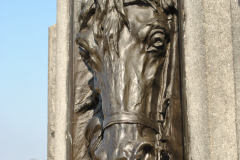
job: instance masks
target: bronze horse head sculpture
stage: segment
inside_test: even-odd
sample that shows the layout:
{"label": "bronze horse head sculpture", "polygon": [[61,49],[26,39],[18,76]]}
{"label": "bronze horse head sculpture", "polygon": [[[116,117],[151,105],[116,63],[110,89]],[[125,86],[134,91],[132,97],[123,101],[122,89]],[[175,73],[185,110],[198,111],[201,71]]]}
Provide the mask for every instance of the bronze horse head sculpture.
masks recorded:
{"label": "bronze horse head sculpture", "polygon": [[92,86],[93,94],[93,100],[98,94],[98,103],[96,106],[94,115],[87,127],[86,137],[90,145],[90,154],[93,159],[126,160],[146,160],[159,159],[164,156],[161,152],[165,147],[160,145],[160,141],[164,141],[163,127],[166,111],[171,97],[174,62],[174,46],[177,42],[176,33],[176,3],[172,0],[89,0],[84,3],[84,7],[79,17],[80,27],[80,31],[77,36],[76,41],[79,46],[81,56],[94,75]]}

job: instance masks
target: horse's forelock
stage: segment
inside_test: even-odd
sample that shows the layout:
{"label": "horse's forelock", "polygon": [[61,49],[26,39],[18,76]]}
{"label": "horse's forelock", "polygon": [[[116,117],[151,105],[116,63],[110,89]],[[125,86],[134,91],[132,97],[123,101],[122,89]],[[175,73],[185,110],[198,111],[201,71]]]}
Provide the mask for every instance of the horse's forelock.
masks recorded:
{"label": "horse's forelock", "polygon": [[[122,28],[121,26],[125,25],[129,30],[128,24],[129,26],[129,24],[128,20],[124,11],[124,0],[95,0],[97,7],[97,11],[98,13],[94,16],[97,16],[95,20],[94,29],[94,33],[96,37],[96,39],[100,38],[101,39],[103,38],[103,34],[110,34],[110,32],[118,35]],[[171,10],[176,10],[176,0],[141,0],[145,3],[150,4],[157,11],[157,7],[161,7],[165,13],[169,14]],[[109,24],[115,23],[119,23],[117,25],[115,24],[116,25],[105,26],[106,22]],[[112,17],[108,15],[112,14],[114,13],[111,12],[117,12],[115,13],[119,15]],[[102,32],[103,30],[108,31],[106,32]],[[117,26],[120,26],[116,28],[113,28]]]}
{"label": "horse's forelock", "polygon": [[113,40],[113,44],[115,49],[117,53],[118,51],[118,43],[120,32],[122,29],[125,23],[124,18],[126,19],[125,12],[124,14],[123,8],[123,4],[122,0],[96,0],[98,6],[96,6],[95,20],[93,30],[95,39],[97,40],[98,44],[100,44],[104,41],[107,42],[107,45],[110,45],[110,41]]}

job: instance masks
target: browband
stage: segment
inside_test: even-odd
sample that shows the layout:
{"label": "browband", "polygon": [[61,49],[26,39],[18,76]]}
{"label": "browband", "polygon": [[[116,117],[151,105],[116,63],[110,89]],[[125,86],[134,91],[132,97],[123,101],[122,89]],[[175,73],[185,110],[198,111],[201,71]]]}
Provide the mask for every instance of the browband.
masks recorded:
{"label": "browband", "polygon": [[159,133],[159,127],[156,121],[153,120],[143,115],[138,114],[140,113],[128,112],[118,112],[111,114],[106,117],[103,122],[103,130],[104,130],[108,127],[114,124],[124,124],[122,123],[131,124],[140,124],[153,129],[158,133]]}

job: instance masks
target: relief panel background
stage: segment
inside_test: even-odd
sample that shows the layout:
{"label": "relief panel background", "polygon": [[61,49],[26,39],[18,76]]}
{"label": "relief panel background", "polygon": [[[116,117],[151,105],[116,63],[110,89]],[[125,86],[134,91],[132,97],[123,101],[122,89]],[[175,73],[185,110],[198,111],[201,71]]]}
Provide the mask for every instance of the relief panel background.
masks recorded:
{"label": "relief panel background", "polygon": [[[92,74],[87,68],[80,56],[78,47],[74,42],[73,55],[73,63],[74,72],[73,70],[74,82],[74,98],[73,119],[73,144],[72,142],[73,148],[72,152],[73,154],[73,160],[83,160],[81,159],[87,160],[92,158],[89,157],[87,145],[88,146],[87,140],[85,138],[85,130],[86,126],[91,118],[92,118],[93,112],[94,111],[83,112],[79,112],[80,108],[80,107],[84,102],[89,93],[90,89],[88,86],[88,81],[92,78]],[[74,26],[73,33],[73,37],[74,37],[73,41],[75,42],[76,33],[78,33],[79,29],[78,16],[81,10],[81,1],[83,0],[74,0],[74,18],[73,23],[74,21],[73,28]]]}

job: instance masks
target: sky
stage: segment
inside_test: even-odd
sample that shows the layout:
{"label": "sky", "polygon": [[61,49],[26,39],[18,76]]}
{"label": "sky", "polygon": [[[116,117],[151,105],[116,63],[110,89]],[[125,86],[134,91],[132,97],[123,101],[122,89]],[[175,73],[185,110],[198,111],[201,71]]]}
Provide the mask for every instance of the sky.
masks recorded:
{"label": "sky", "polygon": [[55,0],[0,0],[0,160],[47,160],[47,98],[48,76],[48,27],[56,23],[56,8],[57,4]]}

